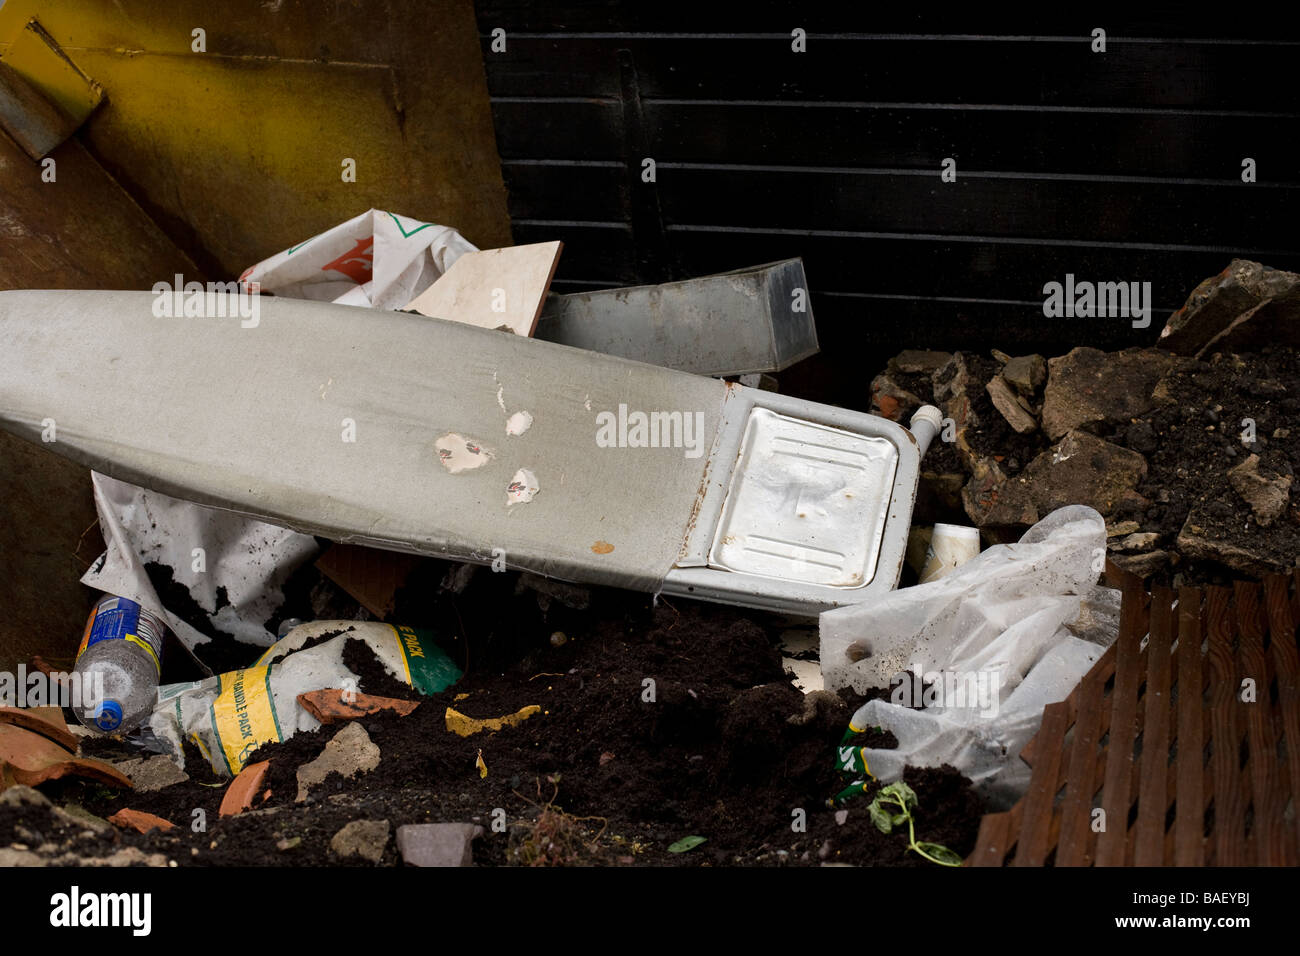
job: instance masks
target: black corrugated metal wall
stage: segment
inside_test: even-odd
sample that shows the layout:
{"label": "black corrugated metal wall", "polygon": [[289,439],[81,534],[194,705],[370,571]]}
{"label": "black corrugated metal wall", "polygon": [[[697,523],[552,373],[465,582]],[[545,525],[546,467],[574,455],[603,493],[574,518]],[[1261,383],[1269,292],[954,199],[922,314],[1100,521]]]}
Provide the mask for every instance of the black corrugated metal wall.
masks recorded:
{"label": "black corrugated metal wall", "polygon": [[[1300,94],[1295,72],[1300,42],[1264,19],[1152,23],[1082,15],[994,24],[971,13],[960,19],[752,4],[746,16],[703,8],[690,14],[621,3],[535,5],[509,0],[481,0],[476,5],[499,148],[516,243],[560,238],[566,245],[553,288],[572,291],[701,275],[792,256],[804,257],[823,353],[786,374],[804,395],[865,407],[865,379],[904,346],[1059,353],[1080,344],[1109,348],[1148,343],[1197,282],[1242,256],[1287,269],[1300,269],[1300,162],[1296,152]],[[1042,286],[1069,273],[1080,280],[1150,282],[1155,309],[1150,329],[1134,329],[1128,319],[1046,319]],[[1241,181],[1245,158],[1256,161],[1257,182]],[[1106,29],[1106,52],[1093,52],[1095,27]],[[956,160],[956,182],[940,178],[946,158]],[[646,157],[655,161],[655,182],[641,178]],[[806,51],[795,52],[794,29],[806,31]]]}

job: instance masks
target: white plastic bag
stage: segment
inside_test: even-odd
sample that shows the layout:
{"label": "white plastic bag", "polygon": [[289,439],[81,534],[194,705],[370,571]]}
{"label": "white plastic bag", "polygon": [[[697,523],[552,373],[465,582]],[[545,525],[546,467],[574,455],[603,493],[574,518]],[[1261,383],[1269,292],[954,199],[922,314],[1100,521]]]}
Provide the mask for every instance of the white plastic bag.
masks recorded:
{"label": "white plastic bag", "polygon": [[862,753],[874,776],[885,782],[900,778],[905,765],[936,766],[948,762],[966,775],[996,804],[1012,803],[1026,790],[1030,771],[1018,755],[1040,725],[1043,706],[1065,698],[1118,634],[1118,592],[1096,586],[1105,556],[1105,523],[1100,513],[1081,505],[1056,510],[1026,532],[1017,545],[995,545],[939,581],[893,592],[876,603],[825,611],[820,618],[822,671],[827,688],[890,688],[889,699],[868,701],[852,719],[853,728],[885,727],[900,740],[897,750],[868,749]]}
{"label": "white plastic bag", "polygon": [[211,627],[250,645],[264,647],[275,641],[275,634],[264,626],[284,602],[283,584],[303,563],[316,557],[321,549],[313,537],[230,512],[178,499],[92,472],[95,503],[107,550],[80,579],[89,587],[136,601],[151,612],[161,615],[184,645],[192,650],[211,639],[164,606],[144,568],[147,562],[171,567],[173,580],[186,587],[195,603],[205,613]]}
{"label": "white plastic bag", "polygon": [[245,284],[259,283],[261,291],[294,298],[399,311],[440,277],[461,254],[478,250],[453,228],[420,221],[381,210],[372,209],[250,267],[239,278]]}

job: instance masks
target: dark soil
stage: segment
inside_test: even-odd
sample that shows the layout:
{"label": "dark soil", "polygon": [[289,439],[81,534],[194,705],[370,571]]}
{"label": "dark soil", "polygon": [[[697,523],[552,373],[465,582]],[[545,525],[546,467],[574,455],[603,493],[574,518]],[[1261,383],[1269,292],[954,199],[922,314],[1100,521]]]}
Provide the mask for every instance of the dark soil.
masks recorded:
{"label": "dark soil", "polygon": [[[230,603],[226,589],[220,586],[216,592],[216,605],[210,612],[199,603],[184,584],[176,580],[172,566],[149,561],[144,567],[154,588],[165,607],[211,640],[197,647],[193,654],[215,674],[237,669],[258,656],[260,650],[215,626],[211,618]],[[289,618],[305,620],[318,619],[355,618],[360,608],[357,603],[325,579],[312,561],[306,561],[283,584],[284,601],[263,623],[269,640],[273,640],[282,621]],[[181,680],[189,677],[164,674],[165,679]],[[169,653],[164,663],[174,659],[174,654]]]}
{"label": "dark soil", "polygon": [[[1110,439],[1142,453],[1148,462],[1148,474],[1137,490],[1152,503],[1140,514],[1131,515],[1147,530],[1161,532],[1165,546],[1171,546],[1190,515],[1208,538],[1235,542],[1281,570],[1294,566],[1300,551],[1300,488],[1293,488],[1289,511],[1268,529],[1257,526],[1249,507],[1229,483],[1228,471],[1253,452],[1260,456],[1260,473],[1295,475],[1300,463],[1300,352],[1278,346],[1248,355],[1214,355],[1210,361],[1184,361],[1164,379],[1172,401],[1118,430]],[[1186,562],[1177,567],[1186,583],[1226,583],[1241,576],[1210,562]],[[1251,448],[1242,444],[1243,418],[1255,421],[1256,442]]]}
{"label": "dark soil", "polygon": [[[192,780],[155,793],[118,793],[76,782],[49,785],[46,790],[105,816],[123,805],[155,813],[179,824],[177,830],[140,837],[141,845],[185,864],[336,864],[329,839],[354,819],[387,819],[392,827],[414,822],[477,821],[489,831],[475,843],[475,861],[487,864],[521,863],[540,856],[550,862],[605,865],[818,865],[824,862],[933,866],[906,850],[906,835],[880,833],[869,821],[864,797],[849,803],[843,826],[826,802],[848,783],[835,769],[835,749],[859,700],[843,701],[826,694],[806,697],[787,681],[774,638],[779,626],[726,608],[675,600],[655,606],[643,595],[597,588],[589,610],[581,613],[516,590],[517,575],[480,572],[463,595],[438,593],[439,568],[428,567],[424,603],[407,594],[407,611],[438,625],[443,644],[469,665],[464,680],[405,716],[379,715],[362,722],[383,756],[376,770],[347,781],[334,774],[297,805],[296,767],[316,757],[338,728],[328,727],[264,747],[250,759],[270,759],[269,799],[239,817],[219,819],[216,811],[225,790]],[[950,768],[908,771],[906,779],[918,792],[917,839],[943,843],[964,856],[972,850],[982,808],[965,778]],[[366,693],[408,698],[415,692],[386,673],[362,641],[348,641],[344,659]],[[444,712],[449,705],[476,719],[511,714],[534,703],[543,709],[517,727],[461,738],[446,730]],[[691,834],[707,840],[687,853],[669,854],[667,846]],[[871,733],[861,742],[888,747],[893,735]],[[391,838],[382,862],[400,863]],[[204,832],[193,832],[196,809],[204,811]],[[506,833],[491,830],[497,817],[509,821]],[[191,773],[204,768],[191,753],[186,764]],[[564,641],[550,640],[562,620]],[[461,616],[446,612],[453,599]]]}
{"label": "dark soil", "polygon": [[[1013,430],[993,404],[984,386],[1001,371],[1002,363],[990,357],[970,352],[957,352],[967,367],[971,385],[967,390],[975,424],[967,429],[967,440],[977,455],[995,458],[1008,475],[1018,474],[1048,444],[1040,431],[1024,435]],[[950,442],[934,441],[926,453],[923,469],[939,473],[959,473],[965,471],[955,448]],[[943,405],[934,401],[934,382],[931,376],[915,374],[906,376],[911,391],[927,403]],[[900,377],[898,373],[890,373],[895,379]]]}
{"label": "dark soil", "polygon": [[[173,567],[157,562],[147,562],[144,567],[154,589],[166,609],[212,640],[195,649],[195,655],[216,674],[244,666],[248,658],[249,646],[215,627],[211,621],[210,614],[215,614],[221,607],[208,612],[195,600],[187,587],[175,579]],[[173,655],[168,654],[167,659],[172,661]],[[225,592],[219,592],[220,598]]]}
{"label": "dark soil", "polygon": [[[53,805],[0,805],[0,846],[16,850],[40,851],[42,856],[58,858],[68,854],[68,862],[100,859],[127,848],[135,848],[146,854],[157,852],[146,837],[133,831],[123,831],[111,826],[98,831],[57,816]],[[141,858],[136,865],[144,865]]]}

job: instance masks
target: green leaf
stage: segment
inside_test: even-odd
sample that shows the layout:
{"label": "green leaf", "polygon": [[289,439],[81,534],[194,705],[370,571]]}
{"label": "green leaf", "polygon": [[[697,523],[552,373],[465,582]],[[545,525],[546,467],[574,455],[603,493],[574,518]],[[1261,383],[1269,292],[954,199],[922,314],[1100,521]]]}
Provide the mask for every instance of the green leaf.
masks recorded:
{"label": "green leaf", "polygon": [[910,816],[910,815],[907,811],[893,815],[893,824],[897,826],[907,822]]}
{"label": "green leaf", "polygon": [[963,866],[963,859],[953,851],[939,844],[923,842],[918,842],[913,846],[922,856],[938,864],[949,866]]}
{"label": "green leaf", "polygon": [[882,808],[877,797],[868,807],[869,814],[873,822],[881,832],[887,834],[892,831],[893,821],[890,813]]}
{"label": "green leaf", "polygon": [[917,795],[905,782],[899,781],[882,788],[881,793],[895,798],[901,806],[907,809],[915,808],[917,804]]}
{"label": "green leaf", "polygon": [[706,837],[696,835],[692,835],[683,838],[673,843],[667,848],[669,853],[681,853],[686,852],[707,841]]}

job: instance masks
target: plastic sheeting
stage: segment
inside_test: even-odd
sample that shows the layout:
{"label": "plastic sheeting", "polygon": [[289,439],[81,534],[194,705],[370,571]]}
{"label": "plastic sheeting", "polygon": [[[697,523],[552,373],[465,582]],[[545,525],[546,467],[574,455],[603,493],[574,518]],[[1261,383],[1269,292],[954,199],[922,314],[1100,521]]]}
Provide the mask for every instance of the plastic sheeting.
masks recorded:
{"label": "plastic sheeting", "polygon": [[211,627],[251,645],[270,646],[276,636],[263,625],[281,608],[284,581],[303,564],[321,551],[314,537],[222,510],[204,507],[92,472],[95,503],[107,547],[104,555],[82,576],[82,583],[101,591],[130,598],[166,620],[179,639],[192,650],[210,639],[163,605],[144,567],[148,563],[170,567],[173,580],[187,588],[196,606],[206,613]]}
{"label": "plastic sheeting", "polygon": [[1043,707],[1066,697],[1118,633],[1119,592],[1096,585],[1105,555],[1105,520],[1090,507],[1070,506],[1052,513],[1028,530],[1017,545],[995,545],[939,581],[891,593],[876,603],[827,611],[820,616],[822,669],[827,689],[890,687],[890,699],[869,701],[852,720],[857,729],[878,726],[891,730],[900,742],[896,750],[867,749],[863,754],[873,773],[884,782],[899,779],[905,765],[932,766],[949,763],[971,778],[994,803],[1009,804],[1025,792],[1031,771],[1017,756],[1039,727]]}

